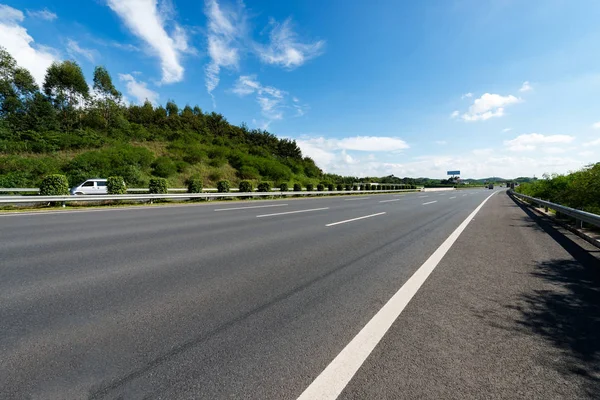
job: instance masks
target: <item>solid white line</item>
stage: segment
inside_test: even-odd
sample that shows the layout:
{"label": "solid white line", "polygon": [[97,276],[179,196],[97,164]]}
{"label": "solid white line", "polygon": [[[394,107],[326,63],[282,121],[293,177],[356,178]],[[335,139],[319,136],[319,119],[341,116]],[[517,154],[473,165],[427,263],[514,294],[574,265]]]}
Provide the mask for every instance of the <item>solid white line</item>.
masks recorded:
{"label": "solid white line", "polygon": [[393,195],[393,197],[402,197],[406,196],[403,194],[401,195]]}
{"label": "solid white line", "polygon": [[455,199],[456,197],[455,195],[454,197],[450,197],[449,199]]}
{"label": "solid white line", "polygon": [[425,196],[417,196],[420,198],[424,198],[429,196],[427,195],[423,195]]}
{"label": "solid white line", "polygon": [[388,199],[390,200],[386,200],[378,201],[381,203],[392,202],[396,201],[400,201],[402,199]]}
{"label": "solid white line", "polygon": [[361,197],[359,198],[345,199],[345,201],[350,201],[363,200],[371,198],[372,197]]}
{"label": "solid white line", "polygon": [[234,210],[253,209],[260,208],[275,207],[286,206],[289,204],[275,204],[271,205],[252,206],[244,207],[226,208],[220,209],[216,209],[213,211],[223,211]]}
{"label": "solid white line", "polygon": [[325,226],[328,227],[345,223],[355,221],[364,219],[372,217],[382,215],[387,213],[385,212],[380,212],[382,213],[378,213],[370,215],[360,217],[342,221],[337,222],[328,224]]}
{"label": "solid white line", "polygon": [[432,204],[432,203],[436,203],[438,201],[433,201],[429,202],[423,203],[423,205]]}
{"label": "solid white line", "polygon": [[494,193],[492,193],[467,217],[441,245],[421,266],[363,328],[325,369],[306,389],[298,398],[298,400],[333,400],[337,398],[404,309],[458,238],[482,207]]}
{"label": "solid white line", "polygon": [[326,208],[320,208],[303,210],[293,211],[278,213],[271,214],[257,215],[257,219],[258,218],[283,215],[291,214],[308,212],[315,211],[326,210],[330,208],[328,207],[324,207]]}

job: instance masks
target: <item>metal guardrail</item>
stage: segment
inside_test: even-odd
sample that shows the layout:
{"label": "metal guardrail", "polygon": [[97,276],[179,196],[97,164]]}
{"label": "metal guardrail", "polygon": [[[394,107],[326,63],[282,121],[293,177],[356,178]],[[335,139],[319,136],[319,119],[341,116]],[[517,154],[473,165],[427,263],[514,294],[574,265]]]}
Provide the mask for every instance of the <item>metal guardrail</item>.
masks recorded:
{"label": "metal guardrail", "polygon": [[205,199],[216,198],[239,197],[258,197],[273,196],[277,197],[286,196],[331,195],[356,194],[379,193],[404,192],[414,191],[414,189],[400,189],[400,190],[342,191],[310,191],[262,192],[206,193],[164,194],[135,194],[113,195],[86,195],[74,196],[70,195],[64,196],[0,196],[0,203],[40,203],[59,202],[63,203],[70,202],[80,202],[116,200],[147,200],[149,201],[161,199]]}
{"label": "metal guardrail", "polygon": [[555,210],[560,213],[568,216],[573,218],[580,223],[584,222],[597,227],[600,227],[600,215],[595,214],[580,210],[575,209],[558,204],[539,199],[529,196],[518,193],[512,190],[508,191],[513,195],[517,197],[539,205],[548,208]]}
{"label": "metal guardrail", "polygon": [[[41,189],[37,188],[0,188],[0,193],[39,193]],[[127,191],[129,193],[145,193],[149,192],[149,188],[128,188]],[[168,188],[168,192],[186,192],[189,190],[186,188]],[[209,192],[216,192],[219,190],[216,188],[205,188],[202,190]],[[237,188],[231,188],[229,191],[236,192],[240,190]],[[272,188],[271,191],[281,191],[277,188]]]}

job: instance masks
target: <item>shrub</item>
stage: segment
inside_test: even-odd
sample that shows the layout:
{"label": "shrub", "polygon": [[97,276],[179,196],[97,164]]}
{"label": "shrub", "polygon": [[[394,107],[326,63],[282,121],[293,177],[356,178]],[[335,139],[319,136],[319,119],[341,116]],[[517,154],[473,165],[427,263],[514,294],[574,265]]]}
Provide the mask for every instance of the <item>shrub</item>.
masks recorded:
{"label": "shrub", "polygon": [[188,181],[187,189],[188,187],[188,193],[202,193],[203,187],[203,182],[201,178],[196,177],[194,178],[190,178]]}
{"label": "shrub", "polygon": [[306,187],[307,191],[313,191],[314,189],[314,185],[310,183],[305,185],[307,186]]}
{"label": "shrub", "polygon": [[346,184],[345,186],[345,190],[348,191],[352,190],[352,185],[350,184]]}
{"label": "shrub", "polygon": [[238,172],[238,176],[242,179],[257,179],[261,176],[260,175],[257,169],[253,167],[243,165],[245,166],[240,167]]}
{"label": "shrub", "polygon": [[253,188],[251,182],[247,181],[241,181],[239,184],[239,192],[252,192],[253,190]]}
{"label": "shrub", "polygon": [[168,187],[167,180],[164,178],[151,178],[149,182],[149,193],[152,194],[164,194],[168,193]]}
{"label": "shrub", "polygon": [[152,164],[153,174],[163,178],[167,178],[177,173],[177,166],[174,161],[167,157],[158,157]]}
{"label": "shrub", "polygon": [[367,190],[367,191],[372,189],[371,186],[371,184],[365,184],[364,187],[365,185],[365,190]]}
{"label": "shrub", "polygon": [[296,182],[293,186],[293,190],[296,191],[302,191],[302,187],[301,184],[297,183]]}
{"label": "shrub", "polygon": [[355,184],[352,188],[353,191],[357,191],[358,190],[358,186],[356,185]]}
{"label": "shrub", "polygon": [[281,183],[279,187],[281,192],[285,192],[289,191],[289,188],[287,183]]}
{"label": "shrub", "polygon": [[230,184],[229,181],[225,180],[224,180],[217,182],[217,189],[219,193],[224,193],[229,192],[230,188]]}
{"label": "shrub", "polygon": [[119,176],[112,176],[107,178],[107,193],[110,194],[125,194],[127,190],[124,181],[123,177]]}
{"label": "shrub", "polygon": [[271,190],[271,185],[267,182],[262,182],[258,184],[257,189],[258,192],[270,192]]}
{"label": "shrub", "polygon": [[335,187],[334,184],[328,184],[328,191],[334,191]]}
{"label": "shrub", "polygon": [[324,191],[324,187],[325,188],[323,184],[318,184],[317,187],[317,191]]}
{"label": "shrub", "polygon": [[339,191],[342,191],[344,188],[345,187],[341,184],[337,184],[336,188],[338,192]]}
{"label": "shrub", "polygon": [[45,196],[60,195],[69,195],[69,188],[68,181],[65,175],[54,174],[48,176],[44,178],[40,186],[40,194]]}
{"label": "shrub", "polygon": [[365,191],[365,186],[366,185],[362,184],[359,186],[359,190],[363,191],[364,189]]}

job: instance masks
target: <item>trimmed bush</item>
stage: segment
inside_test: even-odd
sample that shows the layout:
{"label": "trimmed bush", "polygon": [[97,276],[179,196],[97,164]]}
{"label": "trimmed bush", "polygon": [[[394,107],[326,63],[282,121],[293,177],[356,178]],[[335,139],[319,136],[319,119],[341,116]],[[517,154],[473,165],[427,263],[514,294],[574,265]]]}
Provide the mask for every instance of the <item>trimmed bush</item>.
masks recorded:
{"label": "trimmed bush", "polygon": [[224,180],[217,182],[217,189],[219,193],[226,193],[230,191],[230,185],[229,181],[225,180]]}
{"label": "trimmed bush", "polygon": [[318,184],[317,187],[317,191],[324,191],[324,187],[325,188],[323,184]]}
{"label": "trimmed bush", "polygon": [[262,182],[258,184],[257,189],[258,192],[269,192],[271,191],[271,187],[270,183],[266,182]]}
{"label": "trimmed bush", "polygon": [[190,178],[187,185],[188,193],[202,193],[203,187],[203,182],[201,178]]}
{"label": "trimmed bush", "polygon": [[352,190],[352,185],[350,184],[346,184],[345,186],[345,190],[348,191]]}
{"label": "trimmed bush", "polygon": [[371,185],[372,184],[365,184],[365,190],[372,190]]}
{"label": "trimmed bush", "polygon": [[335,187],[334,184],[328,184],[328,191],[334,191]]}
{"label": "trimmed bush", "polygon": [[251,182],[247,181],[241,181],[239,184],[239,192],[251,192],[253,191],[253,187]]}
{"label": "trimmed bush", "polygon": [[298,192],[301,191],[302,191],[302,187],[301,184],[297,183],[296,182],[293,186],[293,190]]}
{"label": "trimmed bush", "polygon": [[306,190],[309,191],[313,191],[314,189],[314,185],[309,183],[310,184],[306,184]]}
{"label": "trimmed bush", "polygon": [[359,187],[360,192],[361,191],[365,190],[365,185],[361,184]]}
{"label": "trimmed bush", "polygon": [[167,194],[168,192],[168,187],[167,180],[164,178],[151,178],[149,181],[149,193],[152,194]]}
{"label": "trimmed bush", "polygon": [[279,186],[279,188],[281,192],[285,192],[289,191],[289,188],[287,183],[281,183]]}
{"label": "trimmed bush", "polygon": [[356,185],[352,186],[352,190],[355,191],[359,190],[358,189],[358,187],[359,186]]}
{"label": "trimmed bush", "polygon": [[344,188],[345,187],[341,184],[337,184],[336,188],[338,192],[339,191],[342,191]]}
{"label": "trimmed bush", "polygon": [[112,176],[107,178],[107,193],[110,194],[125,194],[127,190],[124,181],[123,177],[119,176]]}
{"label": "trimmed bush", "polygon": [[57,195],[69,195],[69,188],[68,181],[65,175],[55,174],[48,176],[44,178],[40,186],[40,195],[50,196]]}

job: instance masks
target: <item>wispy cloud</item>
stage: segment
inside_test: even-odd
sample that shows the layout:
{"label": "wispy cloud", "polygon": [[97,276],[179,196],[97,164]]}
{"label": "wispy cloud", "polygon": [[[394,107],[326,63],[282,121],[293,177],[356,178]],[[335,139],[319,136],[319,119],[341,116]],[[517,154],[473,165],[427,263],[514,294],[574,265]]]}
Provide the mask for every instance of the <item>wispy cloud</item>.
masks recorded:
{"label": "wispy cloud", "polygon": [[600,138],[585,143],[585,146],[600,146]]}
{"label": "wispy cloud", "polygon": [[154,104],[158,103],[159,94],[156,92],[148,88],[146,83],[141,81],[137,81],[131,74],[119,74],[119,78],[121,81],[126,83],[127,93],[136,99],[138,104],[142,104],[147,100]]}
{"label": "wispy cloud", "polygon": [[272,19],[270,22],[271,31],[269,36],[270,38],[268,45],[262,45],[258,44],[255,46],[257,53],[262,61],[268,64],[275,64],[290,69],[298,67],[304,64],[305,62],[322,54],[326,42],[322,40],[310,43],[302,43],[299,39],[297,33],[293,32],[291,19],[287,18],[283,23],[279,23]]}
{"label": "wispy cloud", "polygon": [[8,6],[0,4],[0,45],[4,47],[15,59],[19,66],[29,69],[39,86],[43,83],[46,71],[51,63],[58,60],[57,51],[51,48],[44,46],[36,45],[33,38],[28,34],[27,30],[19,24],[24,21],[24,15],[22,11]]}
{"label": "wispy cloud", "polygon": [[452,117],[455,118],[459,117],[463,120],[468,122],[477,121],[483,121],[495,117],[500,117],[504,115],[505,107],[518,103],[523,101],[523,100],[512,95],[504,96],[497,94],[484,93],[480,98],[475,99],[473,103],[466,112],[461,115],[458,111],[452,112]]}
{"label": "wispy cloud", "polygon": [[286,92],[271,86],[264,86],[257,80],[255,75],[249,75],[247,76],[240,76],[235,85],[232,91],[240,96],[244,96],[252,94],[256,94],[256,100],[260,106],[263,115],[270,120],[279,120],[283,118],[283,110],[285,102]]}
{"label": "wispy cloud", "polygon": [[598,122],[597,122],[593,124],[592,123],[592,128],[595,129],[600,129],[600,121]]}
{"label": "wispy cloud", "polygon": [[68,38],[67,45],[67,51],[71,57],[76,58],[77,54],[82,56],[92,63],[95,61],[95,54],[94,56],[95,50],[87,49],[80,47],[77,41]]}
{"label": "wispy cloud", "polygon": [[[573,136],[565,135],[545,135],[537,133],[533,133],[529,134],[518,135],[515,139],[503,141],[510,151],[515,151],[519,152],[526,151],[533,151],[542,146],[571,143],[575,139]],[[555,147],[550,146],[545,149],[547,153],[558,153]]]}
{"label": "wispy cloud", "polygon": [[506,133],[512,131],[513,128],[505,128],[501,131],[504,133]]}
{"label": "wispy cloud", "polygon": [[438,145],[446,145],[447,143],[447,141],[445,140],[436,140],[434,143]]}
{"label": "wispy cloud", "polygon": [[[160,11],[155,0],[107,0],[108,6],[118,15],[133,34],[145,42],[151,51],[160,59],[163,83],[173,83],[183,81],[184,73],[184,68],[180,62],[181,54],[194,51],[187,43],[186,31],[171,20],[173,12],[170,3],[162,2]],[[171,26],[170,35],[167,31],[167,26]],[[169,4],[170,8],[166,8],[165,4]]]}
{"label": "wispy cloud", "polygon": [[48,21],[53,21],[57,19],[58,18],[57,14],[54,13],[45,8],[46,9],[40,10],[27,10],[27,14],[29,17],[36,18]]}
{"label": "wispy cloud", "polygon": [[532,90],[533,89],[529,81],[524,81],[520,89],[519,88],[519,92],[527,92]]}
{"label": "wispy cloud", "polygon": [[243,11],[243,5],[237,12],[230,9],[223,9],[216,0],[206,0],[205,7],[205,11],[208,21],[208,26],[207,45],[210,62],[205,69],[207,91],[210,95],[218,85],[220,80],[220,74],[221,68],[237,68],[239,60],[239,50],[236,41],[242,35],[245,17]]}
{"label": "wispy cloud", "polygon": [[461,96],[461,99],[470,98],[473,96],[473,93],[469,92],[470,93],[466,93]]}

